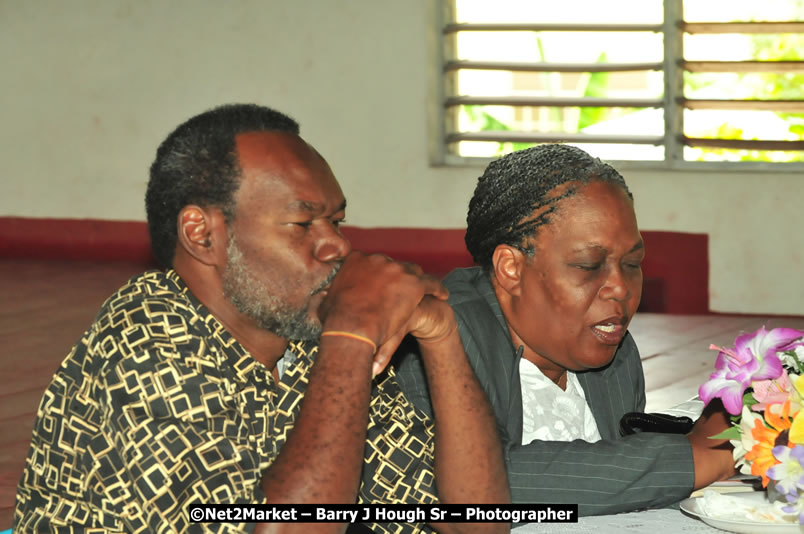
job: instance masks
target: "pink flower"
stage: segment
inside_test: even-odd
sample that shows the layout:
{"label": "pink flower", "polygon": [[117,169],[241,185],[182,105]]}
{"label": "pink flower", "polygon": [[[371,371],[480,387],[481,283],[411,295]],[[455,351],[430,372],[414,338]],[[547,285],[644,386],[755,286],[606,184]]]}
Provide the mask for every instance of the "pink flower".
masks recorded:
{"label": "pink flower", "polygon": [[773,380],[768,380],[754,381],[751,385],[754,391],[753,396],[758,402],[750,408],[754,411],[761,412],[771,405],[780,405],[788,400],[792,386],[787,372],[783,370],[780,376]]}
{"label": "pink flower", "polygon": [[779,378],[782,373],[782,365],[777,352],[780,348],[790,346],[792,342],[804,336],[804,332],[786,328],[777,328],[769,331],[762,327],[753,333],[737,336],[734,349],[709,346],[719,351],[715,366],[715,372],[710,375],[710,379],[699,388],[699,396],[707,404],[714,398],[720,398],[728,412],[734,415],[740,414],[743,403],[743,394],[752,382]]}

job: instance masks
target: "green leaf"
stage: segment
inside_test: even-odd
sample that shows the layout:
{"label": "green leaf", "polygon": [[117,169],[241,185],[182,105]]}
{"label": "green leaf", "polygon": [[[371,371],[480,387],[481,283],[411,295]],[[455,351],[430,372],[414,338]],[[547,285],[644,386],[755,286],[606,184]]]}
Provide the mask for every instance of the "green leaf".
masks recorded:
{"label": "green leaf", "polygon": [[737,440],[741,439],[740,428],[733,426],[715,435],[709,437],[709,439],[720,439]]}
{"label": "green leaf", "polygon": [[[594,72],[589,75],[586,86],[583,93],[583,97],[605,97],[607,92],[608,79],[609,73],[605,72]],[[600,108],[582,107],[579,114],[577,130],[579,131],[588,126],[592,125],[605,119],[608,112],[608,108]],[[606,63],[606,53],[602,52],[597,59],[595,63]]]}
{"label": "green leaf", "polygon": [[804,135],[804,125],[792,124],[789,128],[789,132],[799,135]]}

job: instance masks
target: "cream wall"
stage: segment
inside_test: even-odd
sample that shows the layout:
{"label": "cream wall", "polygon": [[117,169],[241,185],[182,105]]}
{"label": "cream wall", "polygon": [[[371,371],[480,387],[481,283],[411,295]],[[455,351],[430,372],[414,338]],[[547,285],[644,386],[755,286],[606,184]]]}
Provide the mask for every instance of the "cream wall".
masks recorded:
{"label": "cream wall", "polygon": [[[160,140],[184,118],[223,102],[252,101],[274,106],[300,120],[304,136],[329,159],[349,200],[348,223],[363,226],[463,227],[466,206],[481,168],[429,166],[428,110],[433,75],[431,19],[433,0],[245,0],[226,2],[207,0],[0,0],[0,62],[2,82],[0,105],[0,216],[57,217],[144,220],[143,197],[148,167]],[[790,175],[623,171],[635,195],[642,229],[704,232],[710,235],[711,309],[727,312],[804,314],[804,207],[804,177]]]}

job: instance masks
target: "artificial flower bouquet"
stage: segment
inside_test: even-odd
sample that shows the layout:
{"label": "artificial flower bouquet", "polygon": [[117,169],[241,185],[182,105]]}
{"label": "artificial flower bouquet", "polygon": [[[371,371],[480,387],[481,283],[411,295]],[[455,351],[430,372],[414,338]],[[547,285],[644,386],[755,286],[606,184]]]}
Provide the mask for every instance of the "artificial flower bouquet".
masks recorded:
{"label": "artificial flower bouquet", "polygon": [[804,408],[804,331],[786,328],[767,329],[763,327],[755,332],[738,336],[733,348],[709,347],[719,351],[711,378],[699,388],[699,397],[707,404],[714,398],[720,398],[725,408],[732,416],[733,426],[715,437],[730,440],[734,447],[734,459],[740,472],[760,476],[765,488],[772,479],[774,488],[783,498],[782,510],[789,514],[798,514],[799,522],[804,524]]}

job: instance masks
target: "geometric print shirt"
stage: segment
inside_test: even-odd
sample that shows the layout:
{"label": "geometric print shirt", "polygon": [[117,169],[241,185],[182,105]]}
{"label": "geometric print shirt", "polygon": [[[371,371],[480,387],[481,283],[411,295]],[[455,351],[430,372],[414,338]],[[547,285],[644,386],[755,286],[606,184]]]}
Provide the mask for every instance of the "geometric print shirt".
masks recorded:
{"label": "geometric print shirt", "polygon": [[[41,531],[103,533],[120,532],[251,532],[255,523],[192,523],[187,515],[190,503],[265,504],[261,476],[276,458],[294,426],[318,347],[316,342],[291,342],[288,349],[294,355],[278,382],[263,364],[254,359],[191,293],[175,271],[149,271],[132,279],[105,302],[97,317],[57,370],[40,403],[27,460],[17,493],[13,528],[15,532]],[[407,400],[390,371],[373,383],[359,503],[437,503],[433,469],[433,423]],[[397,533],[431,531],[425,524],[369,524],[374,531]]]}

